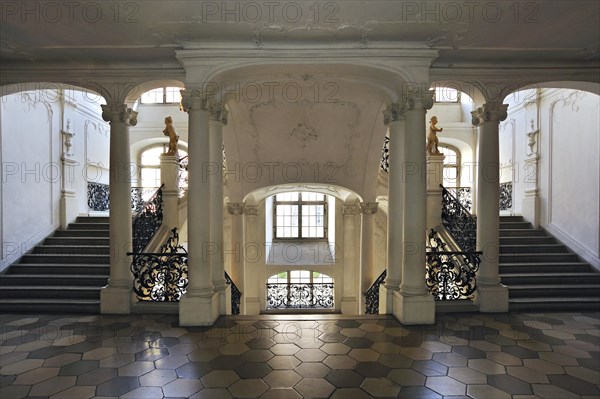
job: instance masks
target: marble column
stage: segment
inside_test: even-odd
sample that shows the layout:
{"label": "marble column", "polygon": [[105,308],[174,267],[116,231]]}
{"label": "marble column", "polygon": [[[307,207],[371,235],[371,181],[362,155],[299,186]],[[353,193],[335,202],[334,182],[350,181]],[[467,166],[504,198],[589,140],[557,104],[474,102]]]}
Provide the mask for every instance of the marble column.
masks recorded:
{"label": "marble column", "polygon": [[164,186],[162,191],[163,205],[163,226],[170,230],[175,227],[179,228],[179,157],[176,155],[161,154],[160,159],[161,177],[161,181]]}
{"label": "marble column", "polygon": [[210,205],[209,180],[207,170],[210,161],[209,152],[209,116],[207,100],[200,92],[195,90],[190,91],[182,90],[182,106],[189,114],[188,155],[188,272],[189,283],[186,294],[181,298],[179,305],[179,323],[183,326],[213,325],[220,313],[219,297],[213,288],[210,255]]}
{"label": "marble column", "polygon": [[400,104],[393,103],[384,110],[384,122],[389,129],[388,188],[387,260],[387,274],[384,285],[380,289],[380,306],[379,313],[392,314],[394,293],[398,291],[402,280],[403,230],[404,203],[403,192],[404,188],[403,179],[405,135],[405,108]]}
{"label": "marble column", "polygon": [[223,193],[223,166],[222,149],[223,145],[222,132],[223,127],[227,122],[227,112],[221,104],[211,106],[209,126],[209,155],[210,161],[207,167],[210,195],[210,242],[212,247],[211,256],[212,282],[215,291],[219,294],[220,299],[220,314],[226,314],[226,291],[227,285],[224,277],[223,238],[223,220],[224,216]]}
{"label": "marble column", "polygon": [[[224,261],[227,262],[231,265],[231,274],[230,276],[232,280],[241,291],[244,286],[244,282],[243,243],[243,223],[244,203],[227,203],[227,212],[231,215],[231,240],[229,245],[225,245],[224,256]],[[245,314],[245,304],[243,299],[240,304],[240,314]],[[229,297],[226,301],[230,301]],[[242,296],[245,294],[242,291]]]}
{"label": "marble column", "polygon": [[426,225],[427,230],[432,229],[436,229],[442,223],[441,219],[442,199],[443,172],[443,164],[445,156],[442,154],[437,155],[427,154],[426,156],[427,170],[427,176],[426,180],[427,190],[427,221]]}
{"label": "marble column", "polygon": [[375,269],[373,253],[374,229],[374,214],[378,211],[378,206],[377,202],[363,202],[359,204],[359,209],[362,216],[361,231],[361,285],[361,309],[360,313],[363,314],[365,305],[364,294],[374,282],[377,277],[375,274]]}
{"label": "marble column", "polygon": [[101,290],[101,313],[118,314],[130,314],[133,299],[132,288],[131,257],[126,255],[132,248],[131,178],[130,148],[129,141],[129,127],[137,125],[137,112],[133,111],[124,104],[115,102],[102,105],[102,118],[110,124],[110,192],[109,196],[110,204],[109,222],[110,252],[110,276],[108,285]]}
{"label": "marble column", "polygon": [[499,122],[505,120],[507,116],[507,105],[493,102],[489,102],[472,112],[472,123],[479,128],[478,145],[477,224],[477,250],[482,252],[481,261],[477,275],[477,293],[475,300],[481,312],[508,312],[508,289],[500,283],[499,270],[499,133]]}
{"label": "marble column", "polygon": [[357,216],[359,212],[357,205],[353,203],[349,204],[344,204],[342,209],[343,219],[343,282],[341,308],[342,314],[346,314],[355,315],[359,314],[361,296],[359,291],[358,276],[358,255],[356,249],[357,231],[356,226]]}
{"label": "marble column", "polygon": [[419,90],[408,94],[406,106],[404,156],[404,208],[402,281],[399,292],[395,293],[394,300],[394,315],[404,324],[433,324],[435,320],[435,305],[433,296],[429,294],[425,283],[426,263],[425,251],[426,227],[426,169],[425,148],[426,126],[425,114],[427,109],[431,108],[433,91]]}

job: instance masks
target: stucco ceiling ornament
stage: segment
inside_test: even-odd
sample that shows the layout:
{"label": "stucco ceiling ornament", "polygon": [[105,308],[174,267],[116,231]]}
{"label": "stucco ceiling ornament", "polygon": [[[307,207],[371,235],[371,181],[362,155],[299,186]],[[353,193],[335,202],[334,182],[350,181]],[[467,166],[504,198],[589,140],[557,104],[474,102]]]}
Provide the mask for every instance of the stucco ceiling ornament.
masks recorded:
{"label": "stucco ceiling ornament", "polygon": [[290,131],[289,135],[296,138],[302,142],[301,147],[304,149],[309,141],[316,141],[319,136],[318,132],[312,127],[307,125],[303,122],[298,124]]}

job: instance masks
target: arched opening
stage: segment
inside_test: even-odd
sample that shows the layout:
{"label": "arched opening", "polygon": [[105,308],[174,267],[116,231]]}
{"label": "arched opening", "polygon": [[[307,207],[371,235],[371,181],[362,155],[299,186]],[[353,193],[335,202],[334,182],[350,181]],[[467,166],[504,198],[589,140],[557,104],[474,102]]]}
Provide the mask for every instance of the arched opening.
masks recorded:
{"label": "arched opening", "polygon": [[266,290],[266,295],[267,311],[275,310],[296,309],[308,309],[333,310],[334,306],[334,279],[328,275],[316,271],[306,270],[292,270],[272,275],[267,279]]}

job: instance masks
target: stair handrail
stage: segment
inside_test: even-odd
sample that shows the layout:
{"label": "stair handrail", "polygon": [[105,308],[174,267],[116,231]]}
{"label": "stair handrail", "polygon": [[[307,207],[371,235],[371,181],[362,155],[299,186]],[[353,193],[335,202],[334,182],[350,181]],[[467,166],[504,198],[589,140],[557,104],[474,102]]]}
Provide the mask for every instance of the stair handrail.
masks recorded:
{"label": "stair handrail", "polygon": [[387,269],[384,269],[383,271],[365,293],[365,301],[366,305],[365,310],[365,314],[379,314],[379,291],[380,285],[384,283],[385,279],[387,276]]}
{"label": "stair handrail", "polygon": [[163,210],[162,191],[164,186],[164,182],[144,204],[132,219],[132,240],[133,252],[138,253],[143,251],[154,236],[162,224],[163,216]]}
{"label": "stair handrail", "polygon": [[428,244],[426,248],[426,282],[429,291],[437,301],[448,300],[472,299],[473,295],[476,290],[476,274],[478,270],[480,262],[481,251],[446,251],[446,243],[443,242],[438,232],[431,228],[428,238]]}
{"label": "stair handrail", "polygon": [[476,249],[476,238],[477,224],[476,220],[466,207],[442,185],[439,186],[442,188],[442,202],[441,219],[443,224],[461,249],[466,252],[474,252]]}

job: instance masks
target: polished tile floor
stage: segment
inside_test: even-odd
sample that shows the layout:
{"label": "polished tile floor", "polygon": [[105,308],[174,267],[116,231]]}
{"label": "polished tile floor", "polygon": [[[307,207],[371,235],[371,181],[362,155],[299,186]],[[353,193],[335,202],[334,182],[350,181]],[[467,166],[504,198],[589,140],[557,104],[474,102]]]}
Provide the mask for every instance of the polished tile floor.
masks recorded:
{"label": "polished tile floor", "polygon": [[403,326],[391,317],[355,318],[328,316],[297,316],[223,317],[211,328],[181,328],[175,315],[87,316],[51,315],[0,315],[0,398],[225,398],[383,398],[538,399],[600,398],[600,313],[513,314],[438,314],[436,326]]}

